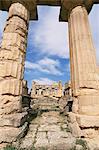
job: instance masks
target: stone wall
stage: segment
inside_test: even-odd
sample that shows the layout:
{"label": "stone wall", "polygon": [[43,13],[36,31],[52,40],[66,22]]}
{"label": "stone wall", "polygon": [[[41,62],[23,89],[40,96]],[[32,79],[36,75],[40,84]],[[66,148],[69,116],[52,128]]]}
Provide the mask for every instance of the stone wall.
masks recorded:
{"label": "stone wall", "polygon": [[31,97],[34,98],[47,96],[50,97],[57,97],[57,98],[62,96],[62,83],[60,82],[57,83],[52,85],[40,85],[37,83],[33,81],[31,92]]}

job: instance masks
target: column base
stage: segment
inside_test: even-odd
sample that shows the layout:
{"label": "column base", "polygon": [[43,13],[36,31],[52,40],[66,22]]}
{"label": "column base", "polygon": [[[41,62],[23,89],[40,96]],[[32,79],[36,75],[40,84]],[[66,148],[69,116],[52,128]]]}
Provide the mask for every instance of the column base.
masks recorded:
{"label": "column base", "polygon": [[70,128],[74,137],[81,138],[81,137],[84,138],[91,138],[89,139],[94,138],[98,136],[99,136],[99,116],[95,116],[81,115],[70,112],[68,114],[68,119]]}
{"label": "column base", "polygon": [[24,136],[26,133],[28,129],[28,122],[25,122],[23,126],[18,128],[17,127],[13,127],[9,126],[0,127],[0,146],[4,147],[9,144],[14,144],[12,143],[19,141],[23,136],[24,138]]}
{"label": "column base", "polygon": [[7,95],[0,95],[0,115],[10,114],[18,112],[16,113],[21,112],[22,112],[22,105],[21,107],[22,100],[22,96]]}
{"label": "column base", "polygon": [[91,116],[89,115],[94,116],[99,116],[99,94],[89,94],[91,95],[87,95],[79,96],[78,99],[78,114],[88,115]]}
{"label": "column base", "polygon": [[28,117],[28,113],[27,112],[23,112],[21,113],[17,113],[5,115],[0,115],[0,127],[6,127],[4,126],[15,127],[19,127],[23,125],[26,121]]}
{"label": "column base", "polygon": [[30,106],[26,105],[27,107],[22,108],[23,101],[22,100],[22,96],[5,95],[1,95],[0,98],[0,103],[1,101],[0,108],[0,148],[5,147],[7,146],[5,145],[8,145],[19,142],[21,138],[25,135],[28,129],[28,119],[29,115],[27,111],[26,111],[29,107]]}

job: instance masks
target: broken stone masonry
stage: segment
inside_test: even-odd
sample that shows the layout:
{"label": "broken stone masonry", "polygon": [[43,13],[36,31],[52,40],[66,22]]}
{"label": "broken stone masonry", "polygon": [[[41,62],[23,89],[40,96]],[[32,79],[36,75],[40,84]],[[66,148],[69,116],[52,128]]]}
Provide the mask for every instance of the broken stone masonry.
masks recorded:
{"label": "broken stone masonry", "polygon": [[32,98],[36,98],[44,96],[60,97],[62,96],[62,84],[60,80],[58,83],[54,83],[53,85],[40,85],[34,81],[32,85],[31,96]]}
{"label": "broken stone masonry", "polygon": [[[0,10],[5,10],[9,12],[4,31],[0,51],[0,147],[4,147],[6,145],[10,143],[15,144],[20,140],[20,147],[24,147],[24,140],[30,144],[29,140],[31,140],[31,133],[32,135],[32,143],[35,148],[39,148],[40,143],[51,150],[54,145],[54,149],[70,149],[70,143],[68,142],[75,143],[75,138],[82,138],[86,141],[88,145],[91,150],[99,149],[99,83],[99,75],[98,77],[99,70],[96,64],[95,50],[90,29],[88,18],[88,14],[91,10],[93,5],[99,3],[99,0],[85,0],[87,1],[79,0],[15,0],[0,0]],[[64,98],[48,97],[38,98],[34,99],[32,103],[30,103],[30,98],[27,92],[26,82],[23,79],[27,40],[29,20],[38,20],[37,5],[61,6],[59,20],[62,21],[68,22],[69,36],[70,55],[71,73],[71,86],[72,98],[73,102],[72,107],[69,113],[66,113],[66,99]],[[77,143],[83,143],[84,147],[84,143],[80,141],[76,141],[76,147],[75,148],[81,149]],[[60,128],[64,130],[62,126],[63,124],[66,128],[66,132],[62,132]],[[67,128],[71,129],[71,133],[67,134]],[[65,103],[64,109],[62,110],[62,102]],[[64,116],[59,116],[63,112]],[[37,117],[33,119],[32,117],[37,115]],[[30,126],[28,124],[31,119]],[[25,135],[25,139],[21,140]],[[29,119],[29,112],[31,116]],[[86,150],[87,148],[86,144],[85,146]]]}

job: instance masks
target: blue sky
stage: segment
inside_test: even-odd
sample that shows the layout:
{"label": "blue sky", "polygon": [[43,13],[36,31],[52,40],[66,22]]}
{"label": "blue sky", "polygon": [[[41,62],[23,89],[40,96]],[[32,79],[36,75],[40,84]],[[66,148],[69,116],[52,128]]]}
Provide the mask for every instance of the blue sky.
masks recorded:
{"label": "blue sky", "polygon": [[[38,9],[38,14],[39,18],[38,21],[30,21],[29,26],[28,42],[26,60],[25,65],[25,69],[24,78],[29,81],[28,82],[29,87],[31,87],[31,84],[32,80],[45,84],[50,84],[56,81],[57,81],[61,80],[64,84],[66,82],[70,79],[70,75],[69,54],[68,33],[68,25],[65,21],[64,23],[58,21],[60,9],[61,8],[57,7],[39,6]],[[94,43],[96,50],[97,64],[99,64],[99,14],[99,5],[94,5],[94,6],[89,16],[89,19],[93,36]],[[5,21],[8,15],[7,12],[4,12],[0,11],[0,39],[2,39],[3,28],[5,23]]]}

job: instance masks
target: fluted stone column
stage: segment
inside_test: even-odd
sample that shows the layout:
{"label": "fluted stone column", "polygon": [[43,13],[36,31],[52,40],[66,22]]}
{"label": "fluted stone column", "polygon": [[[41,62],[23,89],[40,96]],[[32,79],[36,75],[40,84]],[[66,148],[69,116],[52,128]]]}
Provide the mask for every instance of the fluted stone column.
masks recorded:
{"label": "fluted stone column", "polygon": [[88,14],[86,8],[83,6],[78,6],[74,8],[73,8],[69,16],[69,32],[70,48],[70,52],[71,72],[71,76],[73,92],[74,100],[73,111],[80,114],[93,115],[99,115],[99,82],[97,76],[96,58],[95,49],[93,45],[92,37],[89,24],[88,18]]}
{"label": "fluted stone column", "polygon": [[[0,100],[0,114],[7,114],[16,111],[21,111],[20,106],[22,91],[22,85],[24,66],[26,49],[27,37],[28,26],[29,18],[29,14],[28,10],[21,4],[19,3],[15,3],[13,4],[12,4],[9,10],[9,14],[4,31],[1,47],[0,52]],[[9,107],[10,104],[10,109]]]}
{"label": "fluted stone column", "polygon": [[[12,142],[19,133],[20,133],[20,129],[14,128],[16,127],[20,127],[24,122],[25,121],[21,122],[24,117],[24,114],[21,114],[22,110],[22,84],[24,68],[25,56],[26,52],[27,38],[28,27],[29,19],[29,12],[25,6],[20,3],[14,3],[10,6],[9,11],[9,13],[5,28],[4,29],[3,37],[1,45],[0,54],[0,143],[5,142]],[[1,127],[1,126],[6,126],[2,128]]]}
{"label": "fluted stone column", "polygon": [[[98,130],[99,126],[99,82],[97,72],[96,58],[95,49],[93,44],[91,32],[89,23],[88,19],[88,15],[87,11],[88,9],[84,4],[82,5],[73,7],[70,11],[68,16],[69,34],[70,55],[71,71],[71,83],[73,98],[73,103],[72,112],[69,116],[70,120],[71,120],[70,125],[72,130],[72,134],[77,137],[81,137],[82,136],[87,138],[91,138],[96,137],[99,135],[96,129],[97,128]],[[73,117],[75,121],[72,121]]]}
{"label": "fluted stone column", "polygon": [[92,40],[89,24],[88,19],[88,15],[86,10],[85,7],[79,6],[75,8],[74,8],[71,13],[69,19],[69,28],[70,46],[70,51],[71,65],[72,77],[72,81],[74,93],[74,95],[75,95],[79,94],[77,93],[79,88],[91,88],[98,89],[98,83],[96,83],[95,72],[96,74],[96,62],[95,51]]}

